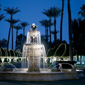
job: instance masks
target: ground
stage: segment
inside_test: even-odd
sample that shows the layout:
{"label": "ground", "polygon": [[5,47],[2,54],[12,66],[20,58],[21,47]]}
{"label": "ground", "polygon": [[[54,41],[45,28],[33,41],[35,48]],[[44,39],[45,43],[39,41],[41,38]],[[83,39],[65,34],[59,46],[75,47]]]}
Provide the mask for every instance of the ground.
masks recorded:
{"label": "ground", "polygon": [[85,85],[85,77],[84,77],[82,78],[81,78],[77,80],[65,80],[57,81],[53,81],[39,82],[30,82],[16,81],[0,81],[0,85]]}

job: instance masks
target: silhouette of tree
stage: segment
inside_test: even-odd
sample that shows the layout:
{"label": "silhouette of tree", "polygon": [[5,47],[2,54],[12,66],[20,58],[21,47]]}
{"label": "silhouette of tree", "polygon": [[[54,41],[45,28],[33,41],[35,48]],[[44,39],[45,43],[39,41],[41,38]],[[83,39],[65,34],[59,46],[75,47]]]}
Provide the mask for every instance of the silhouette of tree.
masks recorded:
{"label": "silhouette of tree", "polygon": [[[0,16],[0,21],[5,17],[2,13]],[[0,5],[0,12],[1,10],[1,3]]]}
{"label": "silhouette of tree", "polygon": [[5,48],[7,48],[7,40],[3,38],[4,39],[0,40],[0,47]]}
{"label": "silhouette of tree", "polygon": [[49,9],[52,16],[53,18],[54,16],[54,31],[52,32],[54,35],[54,42],[56,46],[57,35],[55,34],[59,32],[57,31],[56,30],[56,17],[58,17],[62,14],[60,14],[62,10],[60,8],[54,7],[52,7]]}
{"label": "silhouette of tree", "polygon": [[23,34],[25,37],[25,27],[30,24],[26,23],[28,22],[21,22],[21,26],[23,27]]}
{"label": "silhouette of tree", "polygon": [[45,34],[46,40],[45,38],[46,44],[46,49],[48,49],[48,37],[50,37],[48,34],[48,27],[54,24],[52,22],[50,25],[49,20],[46,20],[46,19],[38,22],[42,23],[40,24],[45,27]]}
{"label": "silhouette of tree", "polygon": [[77,13],[79,14],[83,15],[81,16],[84,17],[85,20],[85,5],[81,5],[83,6],[79,8],[82,10]]}
{"label": "silhouette of tree", "polygon": [[78,19],[74,19],[72,23],[72,40],[74,49],[76,49],[77,59],[79,59],[78,56],[79,54],[80,56],[80,60],[82,57],[82,55],[85,55],[85,44],[84,37],[85,39],[84,28],[84,20]]}
{"label": "silhouette of tree", "polygon": [[[11,15],[10,19],[11,19],[11,22],[13,19],[13,15],[16,14],[17,12],[20,12],[20,10],[18,10],[18,7],[17,8],[14,8],[12,7],[13,8],[5,7],[4,11],[6,11],[7,12],[7,14],[10,14]],[[10,24],[10,26],[11,28],[9,29],[9,31],[10,31],[10,29],[12,29],[12,49],[13,49],[13,24]],[[9,41],[8,41],[8,44],[9,44]],[[7,49],[9,48],[7,47]],[[10,33],[10,32],[9,32]]]}
{"label": "silhouette of tree", "polygon": [[[22,29],[23,28],[19,25],[13,27],[16,29],[16,44],[17,42],[18,30]],[[15,48],[16,50],[16,45]]]}
{"label": "silhouette of tree", "polygon": [[64,5],[64,0],[62,0],[62,11],[61,18],[60,29],[60,40],[62,43],[62,29],[63,17]]}
{"label": "silhouette of tree", "polygon": [[0,16],[0,21],[5,17],[2,13]]}
{"label": "silhouette of tree", "polygon": [[[15,23],[19,22],[19,19],[15,20],[13,19],[11,20],[11,19],[5,19],[5,21],[9,22],[10,23],[9,33],[8,33],[8,43],[7,43],[7,51],[9,46],[10,32],[12,27],[13,28],[13,26]],[[12,43],[12,46],[13,46],[13,43]],[[13,33],[13,32],[12,33]],[[13,35],[13,34],[12,34]]]}
{"label": "silhouette of tree", "polygon": [[[22,53],[23,43],[24,45],[23,40],[25,43],[26,40],[26,36],[25,36],[22,34],[21,34],[17,36],[17,40],[16,43],[17,41],[16,45],[16,49],[19,49]],[[24,41],[23,39],[24,36]]]}
{"label": "silhouette of tree", "polygon": [[52,15],[51,16],[50,10],[45,10],[44,8],[44,12],[41,13],[45,14],[48,18],[49,16],[49,23],[50,25],[49,25],[50,37],[50,46],[51,44],[51,29],[52,24],[51,23],[51,19]]}
{"label": "silhouette of tree", "polygon": [[70,0],[68,0],[67,6],[68,10],[68,19],[69,31],[69,45],[70,43],[69,48],[69,52],[70,50],[69,54],[70,52],[70,60],[73,61],[73,56],[72,43],[72,26],[71,13],[70,4]]}
{"label": "silhouette of tree", "polygon": [[46,41],[48,44],[48,36],[49,38],[48,34],[48,30],[49,24],[48,25],[49,21],[45,19],[46,20],[38,21],[42,24],[41,25],[45,27],[45,33]]}

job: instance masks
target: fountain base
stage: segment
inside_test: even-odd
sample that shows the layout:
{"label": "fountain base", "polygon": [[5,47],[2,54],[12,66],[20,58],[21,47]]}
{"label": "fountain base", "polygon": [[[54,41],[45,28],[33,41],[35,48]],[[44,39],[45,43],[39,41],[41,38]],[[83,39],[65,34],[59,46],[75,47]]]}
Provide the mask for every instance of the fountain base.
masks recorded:
{"label": "fountain base", "polygon": [[76,72],[56,72],[46,73],[34,72],[24,73],[20,73],[6,72],[0,72],[0,80],[10,80],[23,81],[53,81],[60,80],[73,79],[78,79],[76,76]]}
{"label": "fountain base", "polygon": [[[78,71],[68,72],[50,72],[46,71],[36,72],[27,72],[28,69],[19,69],[18,68],[19,72],[17,70],[16,72],[14,68],[12,72],[11,70],[9,71],[0,71],[0,80],[8,80],[21,81],[50,81],[63,80],[74,79],[78,79],[80,77],[84,77],[82,76],[81,76],[79,71],[77,72]],[[83,76],[83,73],[82,74]]]}

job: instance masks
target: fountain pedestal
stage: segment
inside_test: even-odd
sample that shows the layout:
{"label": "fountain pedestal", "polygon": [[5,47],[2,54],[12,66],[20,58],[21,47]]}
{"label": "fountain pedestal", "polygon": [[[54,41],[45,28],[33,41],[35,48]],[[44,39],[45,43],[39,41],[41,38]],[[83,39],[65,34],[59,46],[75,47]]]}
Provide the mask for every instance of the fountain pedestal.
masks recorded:
{"label": "fountain pedestal", "polygon": [[30,44],[32,45],[28,44],[26,44],[25,43],[24,48],[26,48],[24,51],[24,52],[26,55],[28,59],[28,71],[26,72],[40,72],[40,56],[43,55],[43,48],[42,50],[43,46],[42,44]]}
{"label": "fountain pedestal", "polygon": [[28,72],[40,72],[40,57],[38,56],[32,56],[28,57]]}

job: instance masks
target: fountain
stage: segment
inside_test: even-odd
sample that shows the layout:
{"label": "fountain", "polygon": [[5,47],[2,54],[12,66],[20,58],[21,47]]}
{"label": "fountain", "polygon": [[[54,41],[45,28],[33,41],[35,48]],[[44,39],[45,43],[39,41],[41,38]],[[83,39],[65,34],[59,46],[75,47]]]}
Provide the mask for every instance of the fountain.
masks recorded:
{"label": "fountain", "polygon": [[[40,72],[40,57],[45,57],[46,56],[45,49],[43,44],[41,44],[40,32],[38,31],[37,30],[37,26],[33,23],[31,27],[31,29],[32,30],[28,31],[27,36],[27,40],[25,45],[24,43],[23,50],[23,56],[27,56],[28,60],[28,72]],[[23,66],[25,66],[24,64]]]}
{"label": "fountain", "polygon": [[[15,69],[15,68],[12,70],[3,68],[4,64],[3,62],[1,65],[0,76],[0,80],[9,80],[24,81],[52,81],[59,80],[74,79],[78,79],[78,77],[76,75],[77,73],[74,66],[72,64],[71,66],[72,68],[71,69],[67,69],[67,70],[62,68],[62,64],[59,64],[59,68],[54,68],[48,69],[50,68],[45,68],[44,64],[42,69],[41,67],[40,69],[40,59],[43,58],[43,64],[44,62],[44,58],[46,57],[45,48],[43,44],[41,44],[41,40],[40,33],[41,32],[37,31],[37,27],[34,23],[31,25],[31,29],[32,30],[28,31],[27,36],[27,40],[25,44],[23,46],[23,57],[22,64],[22,68],[18,69],[20,68]],[[26,62],[28,65],[28,67],[27,68],[23,68],[26,67]],[[81,75],[83,76],[82,73]],[[11,63],[10,65],[12,65]]]}

